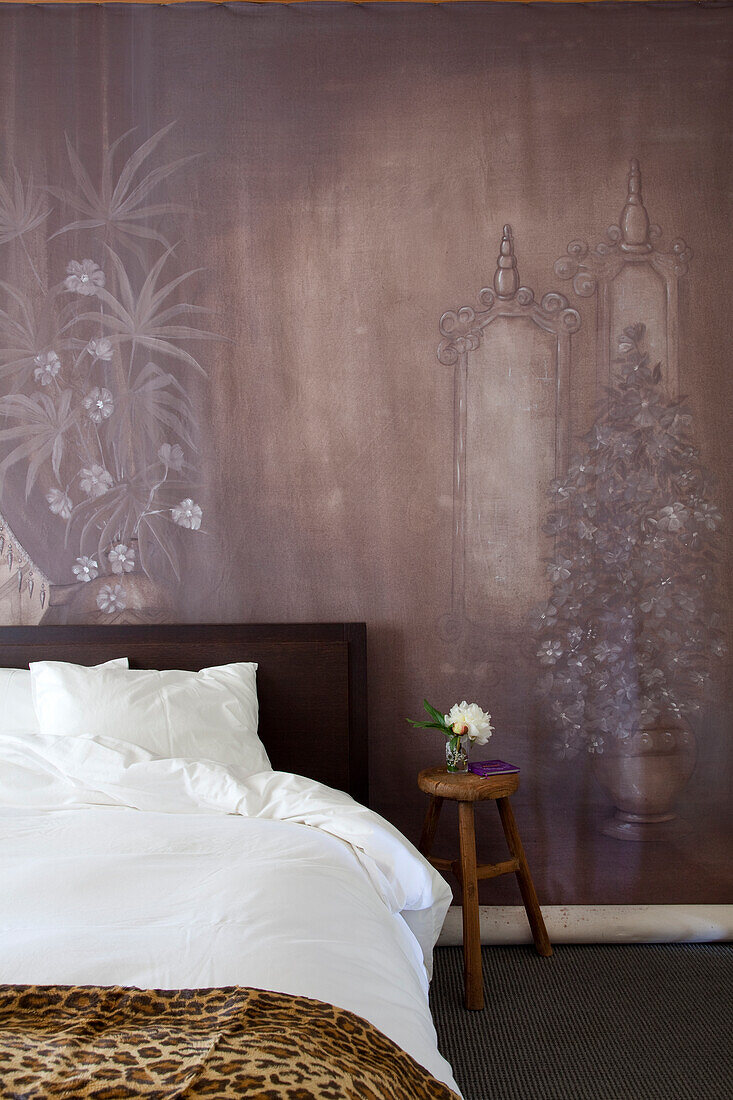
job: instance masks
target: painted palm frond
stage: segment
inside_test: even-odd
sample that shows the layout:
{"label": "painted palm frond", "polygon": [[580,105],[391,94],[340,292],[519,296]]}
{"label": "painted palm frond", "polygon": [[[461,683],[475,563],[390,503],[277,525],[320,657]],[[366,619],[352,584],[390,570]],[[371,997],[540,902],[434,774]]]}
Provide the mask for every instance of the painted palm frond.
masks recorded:
{"label": "painted palm frond", "polygon": [[[184,530],[199,531],[203,508],[191,498],[190,457],[196,450],[197,427],[192,394],[183,367],[207,374],[196,356],[196,342],[224,338],[196,325],[196,315],[213,311],[180,299],[192,297],[183,288],[200,269],[182,271],[163,233],[166,217],[185,208],[164,200],[167,179],[192,156],[155,166],[154,155],[171,128],[169,124],[136,148],[126,133],[104,152],[100,174],[91,176],[71,142],[66,140],[70,172],[65,186],[37,188],[30,177],[24,184],[15,169],[0,184],[0,243],[17,238],[26,258],[13,251],[38,285],[31,298],[24,291],[29,273],[13,285],[0,281],[0,392],[0,498],[10,469],[24,470],[26,497],[41,486],[50,513],[66,526],[66,543],[80,554],[71,572],[81,585],[98,579],[99,572],[124,584],[124,575],[141,568],[152,580],[169,573],[180,579],[178,548]],[[24,237],[33,230],[43,238],[52,194],[75,212],[53,237],[89,230],[85,244],[60,267],[44,279],[35,268]],[[97,608],[111,614],[117,610],[115,600],[97,597]],[[141,262],[130,266],[129,251]]]}
{"label": "painted palm frond", "polygon": [[180,580],[179,558],[174,537],[175,531],[169,519],[160,514],[145,514],[141,520],[138,531],[138,543],[140,551],[140,560],[142,569],[148,576],[152,576],[155,571],[155,556],[161,553],[177,580]]}
{"label": "painted palm frond", "polygon": [[25,490],[28,497],[43,464],[50,459],[54,475],[59,479],[61,462],[63,458],[67,435],[78,421],[79,411],[71,408],[72,390],[64,390],[55,401],[48,394],[40,393],[29,396],[22,394],[9,395],[0,399],[0,416],[15,422],[13,426],[0,429],[0,443],[17,443],[0,462],[0,482],[5,476],[8,469],[18,462],[27,461],[28,465]]}
{"label": "painted palm frond", "polygon": [[74,508],[67,525],[67,539],[74,526],[79,528],[79,545],[82,553],[102,556],[106,548],[113,543],[129,541],[149,499],[149,488],[141,478],[130,478],[117,484],[104,494],[90,498]]}
{"label": "painted palm frond", "polygon": [[118,254],[108,247],[117,276],[119,290],[116,298],[105,288],[97,288],[96,296],[109,307],[109,312],[102,313],[90,312],[77,315],[74,321],[90,321],[101,324],[120,342],[129,342],[177,360],[194,368],[206,378],[206,371],[194,356],[179,346],[179,341],[222,340],[222,336],[193,326],[170,323],[181,317],[194,314],[212,314],[211,309],[189,303],[165,304],[175,290],[185,281],[203,269],[197,268],[176,277],[163,286],[158,285],[163,269],[174,248],[169,248],[161,255],[149,272],[140,291],[136,294]]}
{"label": "painted palm frond", "polygon": [[48,188],[51,193],[64,201],[82,216],[62,227],[53,237],[76,230],[103,228],[142,257],[137,241],[154,239],[168,248],[168,242],[159,231],[144,223],[149,219],[182,212],[185,208],[175,202],[148,202],[154,189],[170,177],[175,171],[195,157],[186,156],[141,174],[146,161],[175,123],[170,123],[142,144],[129,156],[115,180],[114,175],[114,159],[119,147],[134,131],[129,131],[116,140],[104,154],[100,186],[96,189],[79,156],[67,136],[66,141],[70,165],[76,186],[75,190]]}
{"label": "painted palm frond", "polygon": [[5,303],[6,308],[0,307],[0,378],[14,378],[19,387],[25,383],[37,365],[37,360],[53,349],[60,352],[74,346],[74,341],[67,336],[61,335],[59,330],[67,325],[73,309],[72,304],[59,313],[55,313],[53,296],[49,295],[37,306],[20,290],[0,280],[0,287],[11,300]]}
{"label": "painted palm frond", "polygon": [[154,576],[154,561],[156,554],[162,554],[176,577],[180,579],[178,556],[174,545],[175,527],[159,510],[152,508],[152,493],[146,475],[123,480],[103,495],[90,499],[75,507],[67,524],[67,540],[74,529],[78,530],[78,544],[82,554],[95,555],[103,559],[111,544],[137,539],[142,570],[149,576]]}
{"label": "painted palm frond", "polygon": [[157,452],[159,446],[173,435],[192,450],[197,449],[192,435],[196,425],[192,404],[185,390],[173,375],[164,371],[150,361],[139,373],[129,391],[120,397],[119,406],[120,415],[114,427],[116,431],[113,437],[122,468],[127,468],[132,439],[138,449],[146,441],[152,445],[153,452]]}
{"label": "painted palm frond", "polygon": [[0,244],[5,243],[31,232],[49,216],[50,208],[45,203],[44,195],[34,187],[32,172],[29,176],[25,186],[15,166],[12,167],[13,179],[11,184],[0,178]]}

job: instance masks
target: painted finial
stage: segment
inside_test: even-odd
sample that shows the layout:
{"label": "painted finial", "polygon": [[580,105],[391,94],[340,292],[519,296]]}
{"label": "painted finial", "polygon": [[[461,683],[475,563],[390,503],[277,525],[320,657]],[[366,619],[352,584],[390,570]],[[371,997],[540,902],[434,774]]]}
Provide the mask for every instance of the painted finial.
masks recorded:
{"label": "painted finial", "polygon": [[493,280],[495,292],[500,299],[512,299],[519,288],[519,277],[516,258],[514,254],[513,241],[511,226],[506,224],[503,229],[503,235],[500,248],[500,252],[497,262],[497,268]]}
{"label": "painted finial", "polygon": [[626,201],[620,220],[620,227],[622,235],[621,249],[628,252],[646,252],[651,251],[652,246],[649,240],[649,218],[643,202],[641,190],[641,173],[638,159],[634,158],[630,162],[630,169],[628,179],[628,189]]}

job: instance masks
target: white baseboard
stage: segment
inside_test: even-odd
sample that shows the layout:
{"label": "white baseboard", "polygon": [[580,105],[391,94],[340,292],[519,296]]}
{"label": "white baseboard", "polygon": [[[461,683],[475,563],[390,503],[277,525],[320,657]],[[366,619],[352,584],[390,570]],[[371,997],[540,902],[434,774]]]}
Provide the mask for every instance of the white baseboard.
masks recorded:
{"label": "white baseboard", "polygon": [[[664,905],[599,905],[541,906],[550,939],[555,944],[661,942],[709,942],[733,940],[733,905],[697,905],[668,904]],[[528,943],[532,939],[523,906],[480,906],[481,944],[506,945]],[[462,944],[462,911],[460,906],[451,906],[438,941],[438,946],[453,946]]]}

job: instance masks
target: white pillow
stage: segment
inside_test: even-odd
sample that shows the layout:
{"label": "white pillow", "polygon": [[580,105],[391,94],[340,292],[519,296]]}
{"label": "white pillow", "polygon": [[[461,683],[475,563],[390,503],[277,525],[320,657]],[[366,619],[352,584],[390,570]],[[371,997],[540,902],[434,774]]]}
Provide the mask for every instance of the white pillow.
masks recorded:
{"label": "white pillow", "polygon": [[237,663],[208,668],[201,671],[93,669],[53,662],[31,663],[34,703],[40,731],[45,736],[124,742],[140,747],[158,757],[204,760],[245,769],[248,774],[272,769],[258,734],[258,705],[256,689],[256,663]]}
{"label": "white pillow", "polygon": [[[31,675],[29,669],[0,668],[0,730],[8,730],[39,733],[38,722],[33,702]],[[112,660],[99,667],[116,667],[127,669],[129,665],[127,657]]]}

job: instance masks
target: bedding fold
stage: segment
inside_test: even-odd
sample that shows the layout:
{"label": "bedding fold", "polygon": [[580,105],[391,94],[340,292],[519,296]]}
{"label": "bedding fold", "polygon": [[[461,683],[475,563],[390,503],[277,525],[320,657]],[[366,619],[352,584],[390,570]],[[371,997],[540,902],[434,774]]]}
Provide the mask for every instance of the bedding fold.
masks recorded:
{"label": "bedding fold", "polygon": [[159,758],[139,747],[109,739],[48,738],[7,731],[0,733],[0,903],[0,982],[46,986],[116,986],[147,990],[211,989],[236,986],[316,999],[366,1020],[457,1094],[450,1068],[438,1051],[427,999],[433,948],[452,896],[447,883],[392,825],[345,794],[301,776],[268,770],[250,776],[210,761]]}
{"label": "bedding fold", "polygon": [[254,774],[208,761],[158,757],[136,744],[108,739],[84,740],[35,736],[9,731],[0,734],[0,806],[33,806],[44,809],[107,805],[168,814],[230,814],[306,825],[331,835],[349,845],[390,912],[403,915],[420,944],[428,976],[432,976],[432,952],[453,895],[445,881],[393,825],[346,794],[305,777],[285,772],[265,771]]}

